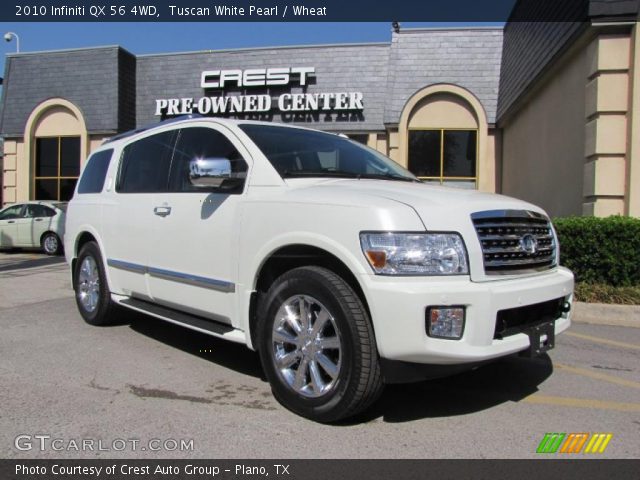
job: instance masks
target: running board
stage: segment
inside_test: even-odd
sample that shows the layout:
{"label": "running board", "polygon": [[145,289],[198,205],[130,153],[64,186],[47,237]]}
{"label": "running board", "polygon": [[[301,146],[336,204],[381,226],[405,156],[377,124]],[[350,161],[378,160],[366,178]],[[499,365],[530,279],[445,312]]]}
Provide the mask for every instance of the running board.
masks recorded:
{"label": "running board", "polygon": [[128,297],[124,299],[118,299],[118,304],[123,306],[187,328],[207,334],[237,342],[246,344],[246,339],[243,331],[236,329],[229,325],[217,321],[194,315],[163,306],[143,300]]}

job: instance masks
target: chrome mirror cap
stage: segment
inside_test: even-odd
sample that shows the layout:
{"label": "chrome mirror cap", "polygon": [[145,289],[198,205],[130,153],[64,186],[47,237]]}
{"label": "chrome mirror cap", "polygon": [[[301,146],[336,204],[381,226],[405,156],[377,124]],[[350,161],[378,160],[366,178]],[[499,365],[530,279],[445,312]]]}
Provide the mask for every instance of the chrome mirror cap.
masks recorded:
{"label": "chrome mirror cap", "polygon": [[199,188],[215,188],[220,187],[225,180],[231,178],[231,163],[229,159],[223,158],[194,158],[189,163],[189,180],[192,185]]}

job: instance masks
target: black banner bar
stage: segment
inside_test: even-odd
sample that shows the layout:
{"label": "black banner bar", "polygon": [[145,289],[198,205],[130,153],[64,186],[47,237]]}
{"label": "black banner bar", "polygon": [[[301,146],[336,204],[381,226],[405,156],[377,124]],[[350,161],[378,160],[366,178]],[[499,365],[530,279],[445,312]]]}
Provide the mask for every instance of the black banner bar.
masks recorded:
{"label": "black banner bar", "polygon": [[446,1],[424,0],[396,0],[392,2],[361,0],[243,0],[143,0],[138,1],[124,0],[78,0],[74,2],[61,2],[53,0],[17,0],[9,3],[2,2],[0,9],[0,20],[5,21],[31,22],[46,21],[71,22],[75,21],[108,22],[217,22],[224,21],[261,22],[358,21],[454,21],[463,18],[469,21],[493,21],[506,20],[516,0],[466,0]]}
{"label": "black banner bar", "polygon": [[242,480],[246,479],[293,480],[336,480],[340,479],[367,480],[413,480],[424,479],[451,480],[547,479],[562,479],[601,480],[637,478],[640,467],[640,460],[610,460],[596,459],[552,460],[541,456],[540,460],[285,460],[280,459],[264,460],[14,460],[0,460],[0,479],[5,480],[68,480],[91,479],[114,480],[176,480],[180,479],[203,480]]}
{"label": "black banner bar", "polygon": [[362,0],[141,0],[80,0],[65,2],[53,0],[17,0],[13,2],[3,2],[0,6],[0,21],[9,22],[225,22],[233,21],[254,22],[376,21],[483,22],[503,22],[510,18],[522,21],[583,21],[590,17],[637,17],[640,0],[611,1],[595,0],[407,0],[382,1]]}

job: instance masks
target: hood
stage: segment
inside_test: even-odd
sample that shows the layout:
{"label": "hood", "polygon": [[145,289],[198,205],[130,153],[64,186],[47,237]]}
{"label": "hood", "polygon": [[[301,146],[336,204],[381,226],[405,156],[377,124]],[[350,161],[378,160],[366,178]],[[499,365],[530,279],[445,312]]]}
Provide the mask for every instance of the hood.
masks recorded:
{"label": "hood", "polygon": [[[527,210],[545,214],[543,210],[529,203],[506,196],[468,190],[397,181],[361,179],[306,179],[287,179],[287,184],[291,187],[287,195],[289,201],[304,203],[309,202],[330,205],[341,205],[360,206],[371,209],[388,207],[389,203],[404,205],[415,213],[427,231],[436,232],[456,232],[462,236],[470,259],[470,275],[472,281],[498,281],[502,276],[488,275],[484,272],[482,248],[471,217],[472,213],[497,210]],[[372,226],[373,230],[380,227]]]}
{"label": "hood", "polygon": [[330,198],[342,204],[350,199],[355,204],[367,203],[374,208],[376,198],[402,203],[415,210],[422,220],[427,230],[445,230],[453,228],[451,223],[463,217],[468,222],[472,213],[481,211],[510,209],[534,211],[544,213],[542,209],[526,202],[502,195],[487,193],[471,190],[397,181],[361,179],[287,179],[287,183],[291,188],[304,190],[304,196],[308,198],[317,196],[324,199],[324,203],[331,203]]}

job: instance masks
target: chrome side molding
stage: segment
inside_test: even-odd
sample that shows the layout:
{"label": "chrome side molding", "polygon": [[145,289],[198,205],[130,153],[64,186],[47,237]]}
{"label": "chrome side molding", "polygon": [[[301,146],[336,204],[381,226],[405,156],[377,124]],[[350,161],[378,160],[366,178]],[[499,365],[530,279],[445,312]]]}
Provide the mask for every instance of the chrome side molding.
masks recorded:
{"label": "chrome side molding", "polygon": [[122,270],[140,274],[148,274],[154,277],[176,282],[227,293],[231,293],[235,292],[235,284],[231,282],[185,273],[141,265],[113,259],[107,259],[108,266]]}

